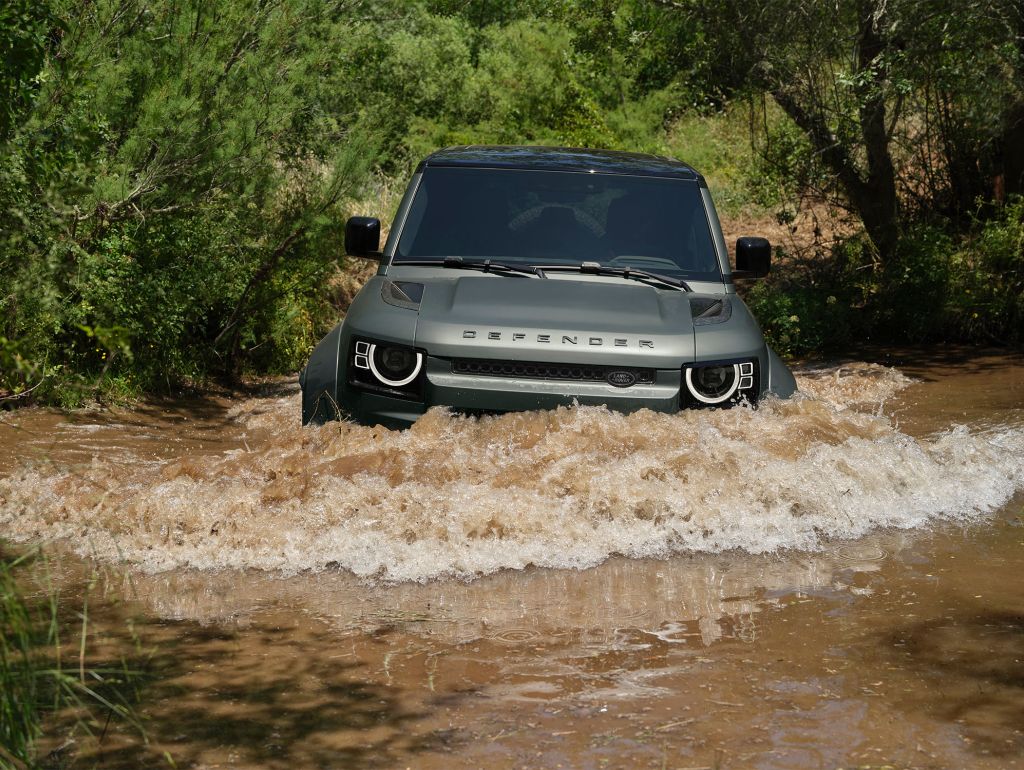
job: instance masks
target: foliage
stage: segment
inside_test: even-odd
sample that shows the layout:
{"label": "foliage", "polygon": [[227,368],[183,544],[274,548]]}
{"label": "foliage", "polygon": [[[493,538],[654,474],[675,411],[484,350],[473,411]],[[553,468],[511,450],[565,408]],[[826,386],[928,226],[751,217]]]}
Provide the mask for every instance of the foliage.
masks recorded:
{"label": "foliage", "polygon": [[[71,1],[55,7],[70,32],[57,38],[45,69],[38,101],[8,142],[0,196],[12,222],[0,244],[0,279],[11,291],[0,299],[1,334],[18,342],[19,355],[52,367],[51,372],[97,377],[129,373],[141,387],[151,388],[174,379],[238,373],[249,365],[272,369],[295,369],[302,356],[292,341],[313,338],[322,327],[315,287],[335,268],[342,248],[343,203],[359,190],[376,153],[356,114],[322,109],[334,76],[346,4],[325,2],[207,5],[108,1],[81,6]],[[135,352],[134,361],[99,339],[82,328],[119,329]],[[18,389],[5,369],[4,387]]]}
{"label": "foliage", "polygon": [[[448,144],[519,143],[582,145],[677,155],[703,171],[725,213],[777,211],[784,221],[808,198],[844,206],[862,221],[867,236],[825,257],[811,284],[796,261],[790,295],[775,297],[785,280],[775,280],[751,295],[781,347],[798,350],[840,338],[827,325],[846,323],[838,307],[889,323],[916,339],[942,332],[987,339],[1020,315],[1010,290],[1019,285],[1007,197],[1024,189],[1024,12],[1011,0],[839,0],[835,3],[734,0],[676,3],[665,0],[223,0],[10,0],[0,10],[0,399],[6,404],[42,400],[74,405],[93,395],[168,389],[181,382],[294,370],[337,317],[342,225],[355,200],[379,211],[373,197],[382,175],[399,190],[422,155]],[[971,287],[970,270],[996,273],[995,263],[1005,266],[1001,280]],[[901,315],[892,298],[910,294],[928,307]],[[836,302],[815,310],[820,287]],[[985,298],[981,311],[965,299],[967,290]]]}
{"label": "foliage", "polygon": [[1020,345],[1024,340],[1024,198],[1017,196],[995,214],[983,220],[975,220],[974,226],[960,245],[948,258],[949,289],[944,304],[946,308],[944,323],[948,334],[969,339],[978,339],[1001,344]]}
{"label": "foliage", "polygon": [[839,350],[862,341],[917,343],[945,339],[974,340],[1001,345],[1020,345],[1024,340],[1024,199],[1017,197],[974,221],[968,233],[952,233],[935,226],[917,225],[900,239],[896,257],[883,265],[873,258],[872,246],[860,235],[842,242],[833,252],[808,259],[784,259],[786,267],[767,280],[752,286],[745,296],[771,344],[784,355],[798,355]]}
{"label": "foliage", "polygon": [[69,712],[74,716],[70,731],[90,733],[114,716],[140,726],[128,700],[133,693],[132,673],[122,666],[96,667],[86,663],[88,615],[87,601],[79,615],[81,634],[73,662],[66,660],[66,643],[62,642],[61,604],[58,594],[50,590],[40,604],[27,599],[15,579],[15,573],[33,557],[32,553],[12,559],[0,551],[0,770],[16,770],[37,767],[36,743],[43,734],[45,720]]}
{"label": "foliage", "polygon": [[835,262],[814,259],[804,261],[794,260],[770,279],[755,283],[746,293],[745,299],[761,326],[768,344],[782,356],[796,356],[841,350],[855,341],[857,334],[864,332],[855,309],[858,303],[857,291],[853,289]]}
{"label": "foliage", "polygon": [[615,143],[599,112],[574,74],[573,64],[568,55],[572,39],[568,29],[555,23],[515,21],[507,25],[490,27],[482,32],[475,66],[471,66],[467,56],[463,62],[462,93],[451,89],[447,107],[438,118],[438,111],[421,111],[410,123],[409,155],[418,159],[439,146],[470,143],[540,143],[577,146],[608,146]]}
{"label": "foliage", "polygon": [[813,176],[813,161],[807,163],[806,144],[798,130],[779,108],[766,100],[749,98],[724,103],[720,109],[687,111],[670,122],[662,146],[651,150],[684,159],[704,175],[713,194],[717,210],[735,214],[747,210],[763,217],[767,211],[793,206],[805,188],[804,181]]}
{"label": "foliage", "polygon": [[7,140],[24,112],[33,102],[41,84],[40,75],[45,60],[48,35],[53,27],[59,28],[59,23],[51,15],[47,6],[34,0],[7,0],[0,8],[0,58],[5,64],[0,70],[0,145]]}
{"label": "foliage", "polygon": [[828,183],[827,172],[823,169],[817,154],[813,152],[806,135],[772,102],[762,98],[754,101],[752,126],[753,146],[751,162],[753,174],[748,170],[749,195],[760,205],[777,208],[790,208],[808,191],[819,190]]}
{"label": "foliage", "polygon": [[844,0],[831,4],[803,0],[768,4],[755,0],[677,5],[676,11],[716,37],[714,69],[730,72],[736,87],[771,96],[800,131],[799,142],[772,142],[770,132],[765,131],[766,165],[775,167],[803,191],[813,190],[849,207],[862,221],[881,260],[896,258],[896,245],[904,226],[940,214],[961,229],[968,226],[975,200],[1024,190],[1024,26],[1024,8],[1013,0],[981,0],[969,3],[949,0]]}

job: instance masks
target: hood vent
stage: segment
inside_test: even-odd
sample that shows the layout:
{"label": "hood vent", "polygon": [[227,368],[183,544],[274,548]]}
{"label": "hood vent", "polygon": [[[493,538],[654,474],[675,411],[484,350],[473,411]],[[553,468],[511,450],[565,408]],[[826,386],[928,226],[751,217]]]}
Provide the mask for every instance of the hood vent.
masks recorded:
{"label": "hood vent", "polygon": [[694,326],[699,326],[722,323],[730,319],[732,312],[731,300],[727,297],[711,298],[702,297],[689,299]]}

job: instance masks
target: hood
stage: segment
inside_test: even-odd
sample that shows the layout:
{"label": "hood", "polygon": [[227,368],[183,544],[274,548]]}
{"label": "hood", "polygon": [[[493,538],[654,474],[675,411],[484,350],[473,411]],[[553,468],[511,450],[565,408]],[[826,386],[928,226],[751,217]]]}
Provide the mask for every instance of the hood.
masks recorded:
{"label": "hood", "polygon": [[416,344],[435,356],[530,361],[606,364],[672,368],[693,357],[693,328],[687,294],[614,279],[527,278],[469,275],[451,279],[428,280],[422,298],[416,332]]}

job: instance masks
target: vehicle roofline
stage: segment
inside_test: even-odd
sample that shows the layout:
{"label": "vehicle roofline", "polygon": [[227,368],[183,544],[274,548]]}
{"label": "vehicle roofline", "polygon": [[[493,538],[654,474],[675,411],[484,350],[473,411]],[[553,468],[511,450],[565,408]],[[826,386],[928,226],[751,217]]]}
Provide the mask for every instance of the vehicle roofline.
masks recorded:
{"label": "vehicle roofline", "polygon": [[465,168],[554,171],[572,173],[592,173],[681,179],[696,182],[703,187],[707,186],[705,178],[691,166],[679,160],[664,156],[599,149],[525,145],[460,145],[439,149],[425,158],[416,166],[416,173],[421,173],[428,168]]}

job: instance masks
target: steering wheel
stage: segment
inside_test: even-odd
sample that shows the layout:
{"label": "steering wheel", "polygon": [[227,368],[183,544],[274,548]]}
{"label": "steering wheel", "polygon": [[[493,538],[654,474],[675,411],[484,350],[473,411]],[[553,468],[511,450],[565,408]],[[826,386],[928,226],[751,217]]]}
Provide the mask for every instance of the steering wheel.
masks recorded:
{"label": "steering wheel", "polygon": [[669,259],[659,257],[640,255],[621,255],[615,257],[607,262],[606,264],[610,266],[625,267],[635,267],[642,270],[645,266],[654,267],[668,268],[674,270],[679,270],[680,266],[675,262]]}
{"label": "steering wheel", "polygon": [[523,211],[508,222],[509,230],[517,231],[537,217],[544,209],[553,208],[566,209],[572,213],[576,222],[590,231],[595,237],[599,237],[603,234],[603,230],[599,222],[592,216],[586,212],[569,206],[554,204],[540,204]]}
{"label": "steering wheel", "polygon": [[541,214],[544,209],[551,208],[558,208],[565,209],[571,212],[577,224],[590,233],[594,239],[593,247],[604,253],[597,255],[602,259],[611,258],[613,254],[610,248],[603,240],[603,228],[595,218],[586,212],[569,206],[553,204],[542,204],[532,207],[520,213],[507,223],[510,231],[515,232],[526,227]]}

